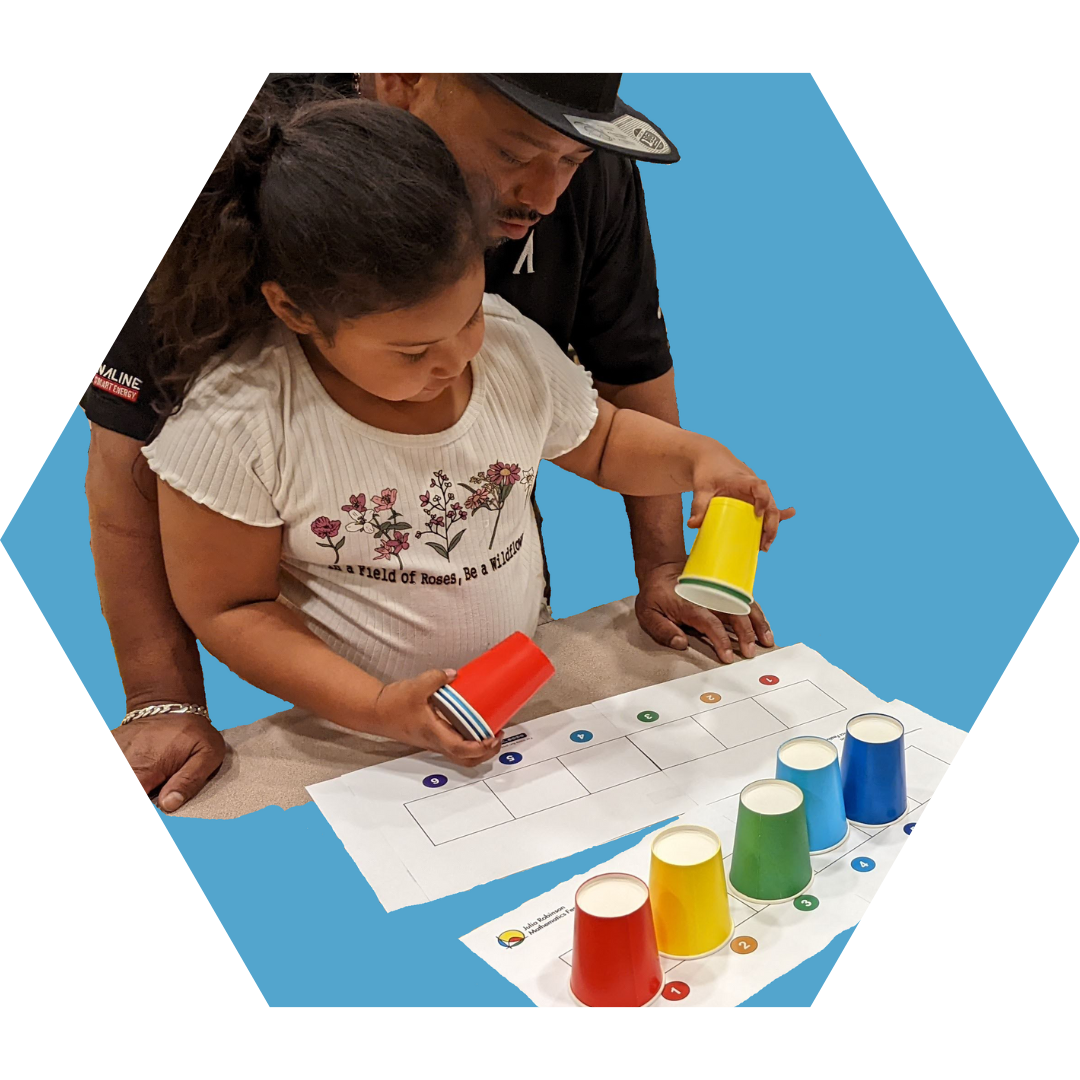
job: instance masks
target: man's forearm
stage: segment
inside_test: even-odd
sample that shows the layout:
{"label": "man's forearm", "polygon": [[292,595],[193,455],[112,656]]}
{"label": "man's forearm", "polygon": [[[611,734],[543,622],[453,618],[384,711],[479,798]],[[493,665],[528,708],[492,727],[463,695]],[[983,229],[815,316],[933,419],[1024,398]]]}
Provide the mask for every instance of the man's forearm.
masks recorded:
{"label": "man's forearm", "polygon": [[155,486],[135,441],[93,425],[86,485],[93,557],[102,610],[110,631],[129,710],[162,701],[205,704],[202,671],[195,639],[176,609],[170,593],[162,557]]}
{"label": "man's forearm", "polygon": [[686,561],[686,554],[682,522],[682,496],[640,497],[626,496],[624,500],[629,521],[636,576],[640,578],[649,570],[662,565],[677,563],[681,566]]}
{"label": "man's forearm", "polygon": [[[684,562],[686,557],[682,518],[682,498],[678,495],[647,497],[625,496],[624,500],[630,528],[636,574],[640,579],[646,571],[661,565]],[[678,426],[679,419],[673,372],[669,371],[664,376],[646,383],[629,386],[596,383],[600,396],[620,408],[634,409]]]}

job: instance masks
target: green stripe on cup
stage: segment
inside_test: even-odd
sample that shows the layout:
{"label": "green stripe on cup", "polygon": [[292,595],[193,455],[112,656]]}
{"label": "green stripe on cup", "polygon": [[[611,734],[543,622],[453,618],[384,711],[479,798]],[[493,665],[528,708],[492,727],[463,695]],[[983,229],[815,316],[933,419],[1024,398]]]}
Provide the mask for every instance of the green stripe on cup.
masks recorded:
{"label": "green stripe on cup", "polygon": [[724,593],[742,601],[748,605],[752,605],[752,597],[732,587],[723,585],[706,579],[691,577],[680,577],[677,583],[695,585]]}

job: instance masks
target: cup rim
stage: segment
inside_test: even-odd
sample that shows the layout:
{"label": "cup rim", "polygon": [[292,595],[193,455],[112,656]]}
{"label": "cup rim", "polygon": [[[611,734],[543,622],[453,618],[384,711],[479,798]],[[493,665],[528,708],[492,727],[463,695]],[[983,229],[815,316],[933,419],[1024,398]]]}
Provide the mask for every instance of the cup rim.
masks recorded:
{"label": "cup rim", "polygon": [[846,827],[843,837],[836,843],[828,847],[819,849],[811,849],[810,854],[812,857],[832,852],[840,847],[849,839],[851,830],[851,822],[845,818],[845,823]]}
{"label": "cup rim", "polygon": [[[799,735],[785,741],[777,749],[777,761],[784,765],[784,767],[793,771],[803,773],[813,773],[831,768],[839,759],[840,755],[839,749],[833,741],[819,736],[807,735]],[[812,742],[824,744],[830,748],[834,756],[828,763],[812,768],[801,768],[782,760],[781,755],[785,748],[797,742]]]}
{"label": "cup rim", "polygon": [[[845,726],[845,738],[849,737],[865,746],[889,746],[902,739],[906,733],[903,723],[897,718],[882,712],[865,712],[857,715],[848,720]],[[892,722],[899,730],[894,738],[881,742],[872,742],[859,738],[851,732],[851,725],[866,718],[877,718]]]}
{"label": "cup rim", "polygon": [[[667,980],[663,971],[661,973],[661,986],[654,996],[648,1001],[643,1003],[640,1007],[642,1008],[651,1006],[660,998],[667,984]],[[568,979],[568,992],[575,1005],[584,1008],[591,1008],[595,1006],[590,1006],[583,1002],[575,995],[572,987],[569,983],[570,976]]]}
{"label": "cup rim", "polygon": [[462,696],[454,691],[448,685],[439,688],[433,695],[437,702],[454,715],[470,732],[477,741],[494,737],[494,733],[480,715],[468,703]]}
{"label": "cup rim", "polygon": [[[718,834],[706,826],[690,823],[674,823],[663,828],[654,836],[650,846],[650,857],[655,859],[666,867],[682,869],[700,866],[718,857],[722,858],[722,845]],[[706,834],[711,840],[715,841],[716,849],[712,854],[705,858],[693,863],[674,863],[669,861],[656,853],[656,845],[664,836],[677,832],[688,832],[691,831]]]}
{"label": "cup rim", "polygon": [[[699,606],[729,614],[744,615],[750,612],[753,601],[753,596],[727,582],[696,575],[681,575],[677,580],[675,591],[680,597]],[[716,606],[717,599],[726,601],[726,606]],[[706,603],[706,598],[712,602]]]}
{"label": "cup rim", "polygon": [[727,946],[735,936],[735,926],[733,922],[731,928],[726,938],[720,944],[709,950],[701,953],[681,955],[681,954],[668,953],[658,950],[660,956],[665,959],[683,961],[704,958],[715,954],[719,952]]}
{"label": "cup rim", "polygon": [[[805,806],[805,795],[801,788],[789,781],[778,778],[763,778],[744,785],[739,794],[739,809],[745,809],[751,813],[769,817],[781,817],[796,810],[801,806]],[[745,805],[744,798],[747,792],[763,786],[773,786],[778,785],[783,785],[797,793],[799,801],[795,806],[787,810],[777,812],[761,811]]]}
{"label": "cup rim", "polygon": [[810,879],[797,892],[785,897],[774,899],[753,898],[741,892],[729,884],[729,893],[739,900],[751,906],[756,905],[776,905],[790,902],[802,895],[811,887],[816,876],[816,872],[812,868]]}
{"label": "cup rim", "polygon": [[[636,915],[650,902],[650,893],[648,885],[645,881],[636,875],[620,871],[613,871],[593,875],[580,884],[575,891],[574,898],[575,913],[580,910],[589,918],[604,919],[621,919]],[[642,886],[644,890],[644,896],[641,903],[631,911],[618,915],[599,915],[581,908],[578,899],[581,892],[589,885],[604,878],[619,878],[632,881]]]}
{"label": "cup rim", "polygon": [[853,825],[860,828],[880,830],[899,822],[910,813],[910,809],[905,803],[905,807],[900,815],[888,821],[882,823],[874,824],[858,821],[852,818],[848,818],[849,825]]}

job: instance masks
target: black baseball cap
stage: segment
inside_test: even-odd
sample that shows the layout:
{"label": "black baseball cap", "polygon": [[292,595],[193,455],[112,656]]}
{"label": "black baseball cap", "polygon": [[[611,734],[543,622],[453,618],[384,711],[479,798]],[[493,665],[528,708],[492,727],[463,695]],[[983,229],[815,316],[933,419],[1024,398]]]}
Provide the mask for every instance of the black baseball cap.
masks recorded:
{"label": "black baseball cap", "polygon": [[638,160],[662,163],[675,163],[681,157],[670,139],[642,114],[626,105],[618,96],[622,74],[556,73],[535,74],[480,74],[476,76],[534,117],[564,135],[579,142]]}

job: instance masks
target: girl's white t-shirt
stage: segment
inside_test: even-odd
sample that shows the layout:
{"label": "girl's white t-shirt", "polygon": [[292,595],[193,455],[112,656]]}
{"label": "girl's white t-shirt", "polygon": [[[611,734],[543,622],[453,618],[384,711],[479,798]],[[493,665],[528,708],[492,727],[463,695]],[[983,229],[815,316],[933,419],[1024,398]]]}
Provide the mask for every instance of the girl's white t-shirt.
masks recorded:
{"label": "girl's white t-shirt", "polygon": [[483,346],[473,361],[473,390],[465,412],[451,428],[434,434],[405,435],[374,428],[350,415],[332,400],[312,370],[296,337],[280,323],[217,361],[192,386],[181,409],[143,451],[153,471],[169,485],[224,516],[258,527],[283,527],[279,601],[301,612],[309,628],[336,652],[385,682],[411,677],[431,667],[459,667],[515,631],[534,633],[543,599],[543,574],[539,535],[531,503],[531,488],[540,460],[560,457],[584,442],[597,420],[596,394],[589,374],[566,356],[546,332],[501,298],[488,294],[484,300],[486,329]]}

